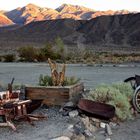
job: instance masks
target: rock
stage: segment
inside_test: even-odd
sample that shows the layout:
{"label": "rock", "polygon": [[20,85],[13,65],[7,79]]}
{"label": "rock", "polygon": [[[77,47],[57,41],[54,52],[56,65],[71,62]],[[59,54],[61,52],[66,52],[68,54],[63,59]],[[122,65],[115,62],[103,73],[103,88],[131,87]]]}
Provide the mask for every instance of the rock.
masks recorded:
{"label": "rock", "polygon": [[91,118],[90,121],[96,128],[100,128],[100,125],[101,121],[100,120],[95,118]]}
{"label": "rock", "polygon": [[110,124],[106,124],[105,129],[106,132],[109,136],[112,135],[112,131],[110,126],[108,125]]}
{"label": "rock", "polygon": [[99,122],[95,122],[94,126],[97,128],[100,128],[100,123]]}
{"label": "rock", "polygon": [[74,134],[72,138],[72,140],[85,140],[86,139],[84,135],[82,134],[76,135]]}
{"label": "rock", "polygon": [[63,107],[74,107],[74,103],[71,101],[70,101],[66,103]]}
{"label": "rock", "polygon": [[63,135],[69,137],[70,139],[73,135],[74,131],[74,126],[73,125],[69,125],[67,129],[63,131]]}
{"label": "rock", "polygon": [[78,116],[79,112],[76,110],[69,112],[69,116],[74,118],[74,117]]}
{"label": "rock", "polygon": [[74,109],[74,105],[73,102],[69,101],[71,102],[66,102],[68,103],[64,104],[63,108],[62,106],[61,109],[59,110],[60,114],[61,112],[63,116],[67,116],[69,113],[70,112]]}
{"label": "rock", "polygon": [[87,128],[84,132],[84,135],[87,137],[93,137],[93,135]]}
{"label": "rock", "polygon": [[78,134],[83,134],[85,130],[85,124],[84,126],[83,122],[78,122],[78,123],[74,125],[74,130],[75,134],[80,135]]}
{"label": "rock", "polygon": [[94,132],[98,129],[93,125],[91,123],[88,127],[88,130],[92,132]]}
{"label": "rock", "polygon": [[111,122],[109,124],[111,128],[113,128],[117,127],[117,123]]}
{"label": "rock", "polygon": [[101,122],[100,125],[101,128],[105,128],[106,127],[106,123]]}
{"label": "rock", "polygon": [[81,118],[81,120],[87,129],[88,129],[88,128],[90,124],[89,117],[84,117],[86,118]]}
{"label": "rock", "polygon": [[101,121],[100,120],[95,118],[91,118],[92,121],[95,122],[100,123]]}
{"label": "rock", "polygon": [[60,136],[62,137],[59,137],[51,139],[52,140],[70,140],[70,138],[65,136]]}
{"label": "rock", "polygon": [[68,128],[68,130],[73,130],[74,126],[75,125],[69,125]]}
{"label": "rock", "polygon": [[84,117],[86,118],[81,118],[81,120],[85,126],[86,129],[92,132],[95,132],[96,130],[95,126],[93,126],[90,122],[89,117]]}
{"label": "rock", "polygon": [[59,111],[60,113],[64,111],[62,107],[61,107]]}
{"label": "rock", "polygon": [[65,131],[64,129],[63,135],[70,138],[73,136],[73,132],[68,130],[67,128]]}
{"label": "rock", "polygon": [[62,115],[64,116],[68,116],[69,115],[69,111],[62,111]]}

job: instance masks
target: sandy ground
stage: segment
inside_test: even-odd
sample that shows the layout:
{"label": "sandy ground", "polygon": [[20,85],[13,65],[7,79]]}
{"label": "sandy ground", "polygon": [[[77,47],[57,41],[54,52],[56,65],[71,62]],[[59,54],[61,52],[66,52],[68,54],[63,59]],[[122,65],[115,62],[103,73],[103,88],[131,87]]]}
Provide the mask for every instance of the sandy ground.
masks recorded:
{"label": "sandy ground", "polygon": [[[8,127],[4,128],[0,128],[0,132],[1,136],[0,135],[0,140],[49,140],[52,138],[63,135],[64,130],[71,124],[76,123],[68,117],[64,116],[63,116],[58,112],[59,108],[52,108],[48,109],[40,109],[35,112],[42,112],[48,116],[48,120],[44,120],[35,122],[35,126],[33,126],[29,125],[26,121],[25,123],[21,122],[16,122],[16,127],[17,125],[18,132],[14,132],[9,128]],[[112,139],[110,140],[140,140],[140,116],[136,116],[138,117],[134,120],[128,121],[120,124],[120,126],[118,126],[113,129],[112,128],[113,134],[110,138]],[[96,138],[96,140],[105,140],[106,138],[102,130],[98,130],[95,134]]]}

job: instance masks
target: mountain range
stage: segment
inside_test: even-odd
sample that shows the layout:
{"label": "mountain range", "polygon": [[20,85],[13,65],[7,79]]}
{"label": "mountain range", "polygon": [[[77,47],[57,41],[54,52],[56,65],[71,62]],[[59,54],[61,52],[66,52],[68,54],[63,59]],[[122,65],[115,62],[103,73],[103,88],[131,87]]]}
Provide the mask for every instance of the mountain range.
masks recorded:
{"label": "mountain range", "polygon": [[[69,5],[65,4],[61,6],[54,10],[49,8],[41,8],[32,4],[27,5],[27,6],[10,11],[7,12],[3,11],[0,12],[0,23],[3,27],[0,27],[0,51],[5,53],[9,52],[13,52],[20,47],[29,46],[42,47],[46,42],[50,42],[54,43],[54,40],[59,37],[63,40],[66,50],[75,52],[82,50],[88,50],[102,52],[115,52],[140,53],[140,13],[134,13],[136,12],[131,13],[127,11],[115,11],[117,12],[111,11],[101,12],[92,10],[84,7],[78,6]],[[9,26],[3,26],[5,25],[11,25]]]}
{"label": "mountain range", "polygon": [[43,8],[33,4],[29,4],[23,7],[20,7],[10,11],[0,11],[1,15],[0,16],[0,24],[1,26],[5,25],[14,24],[27,24],[34,21],[51,20],[58,19],[62,19],[69,18],[77,20],[89,20],[96,17],[104,15],[113,15],[126,14],[130,13],[130,12],[126,10],[116,11],[110,11],[112,10],[106,11],[97,11],[81,6],[76,5],[64,4],[59,7],[55,9],[47,8]]}

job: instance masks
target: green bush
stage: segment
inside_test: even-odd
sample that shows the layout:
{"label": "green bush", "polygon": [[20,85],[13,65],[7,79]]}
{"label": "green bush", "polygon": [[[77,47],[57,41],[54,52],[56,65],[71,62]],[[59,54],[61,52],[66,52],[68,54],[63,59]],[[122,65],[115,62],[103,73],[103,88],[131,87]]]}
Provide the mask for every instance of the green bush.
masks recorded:
{"label": "green bush", "polygon": [[44,76],[41,74],[39,78],[39,85],[42,86],[52,86],[53,85],[52,81],[52,78],[50,76],[46,75]]}
{"label": "green bush", "polygon": [[13,54],[7,54],[3,56],[4,60],[4,62],[14,62],[16,60],[16,56]]}
{"label": "green bush", "polygon": [[[52,86],[53,85],[51,76],[46,75],[44,76],[41,74],[39,78],[39,85],[42,86]],[[80,79],[73,77],[65,77],[64,84],[64,86],[72,85],[77,83],[81,80]]]}
{"label": "green bush", "polygon": [[95,101],[101,102],[104,103],[113,105],[116,109],[116,114],[117,118],[123,121],[123,120],[130,119],[132,118],[132,114],[130,108],[131,108],[130,99],[131,98],[132,100],[132,95],[129,95],[133,92],[130,85],[129,84],[119,83],[121,84],[106,85],[102,85],[98,86],[95,90],[90,91],[90,92],[87,98],[92,100]]}
{"label": "green bush", "polygon": [[80,79],[73,76],[71,77],[65,77],[64,86],[71,85],[73,85],[79,82],[80,80]]}
{"label": "green bush", "polygon": [[47,60],[47,59],[43,51],[41,50],[43,49],[38,49],[38,54],[37,52],[36,58],[38,62],[43,62]]}
{"label": "green bush", "polygon": [[56,56],[57,54],[57,59],[60,59],[64,61],[65,59],[65,53],[64,44],[63,40],[59,37],[57,37],[55,41],[56,47],[57,45],[57,49]]}
{"label": "green bush", "polygon": [[37,49],[31,46],[26,46],[28,47],[23,47],[18,50],[19,56],[21,59],[21,61],[27,61],[31,62],[35,61],[37,54],[38,50],[37,52]]}
{"label": "green bush", "polygon": [[44,56],[45,56],[46,60],[49,58],[54,59],[55,57],[55,53],[53,49],[53,47],[51,43],[46,43],[44,47],[40,49],[40,53]]}
{"label": "green bush", "polygon": [[112,86],[120,91],[120,93],[123,93],[121,94],[126,95],[126,96],[130,101],[132,99],[133,93],[132,95],[133,91],[133,90],[131,86],[129,85],[131,84],[125,83],[115,83],[117,84],[113,84]]}

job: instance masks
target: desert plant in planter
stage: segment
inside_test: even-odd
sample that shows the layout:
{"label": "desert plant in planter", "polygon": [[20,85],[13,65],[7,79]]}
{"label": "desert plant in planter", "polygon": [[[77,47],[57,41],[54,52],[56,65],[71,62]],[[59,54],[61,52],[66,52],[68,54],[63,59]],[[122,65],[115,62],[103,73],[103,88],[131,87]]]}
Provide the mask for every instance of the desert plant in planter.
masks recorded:
{"label": "desert plant in planter", "polygon": [[95,89],[91,91],[90,92],[87,98],[91,100],[100,102],[112,105],[115,107],[116,111],[116,117],[120,120],[122,121],[127,119],[131,119],[133,115],[131,111],[131,109],[132,105],[131,105],[130,101],[132,98],[132,94],[133,92],[130,85],[125,83],[116,83],[118,84],[108,85],[101,85],[99,86]]}
{"label": "desert plant in planter", "polygon": [[65,69],[66,67],[64,63],[62,66],[62,71],[60,72],[58,72],[56,63],[52,62],[49,58],[48,60],[51,70],[51,76],[47,75],[40,75],[39,80],[39,86],[31,87],[26,87],[26,92],[27,98],[34,100],[43,100],[43,104],[50,105],[62,105],[69,101],[70,100],[74,101],[72,102],[77,102],[79,97],[81,93],[84,89],[84,87],[83,83],[80,83],[78,78],[72,77],[66,77],[65,74]]}

